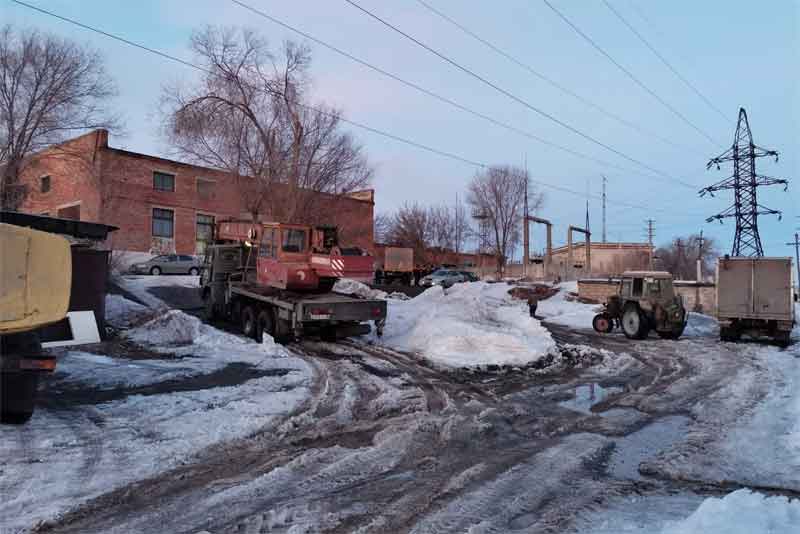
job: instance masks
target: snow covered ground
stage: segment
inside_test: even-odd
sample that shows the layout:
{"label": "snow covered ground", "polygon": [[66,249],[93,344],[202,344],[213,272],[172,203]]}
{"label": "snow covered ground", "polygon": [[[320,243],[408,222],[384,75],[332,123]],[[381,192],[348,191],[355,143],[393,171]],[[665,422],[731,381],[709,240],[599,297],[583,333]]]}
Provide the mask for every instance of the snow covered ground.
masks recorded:
{"label": "snow covered ground", "polygon": [[[115,400],[100,403],[88,402],[61,406],[58,394],[48,398],[53,407],[40,407],[29,424],[22,427],[1,426],[0,434],[0,532],[14,532],[55,516],[93,497],[130,483],[181,465],[206,447],[271,429],[308,398],[313,373],[307,363],[268,339],[261,345],[218,330],[174,309],[122,334],[154,353],[164,353],[164,358],[131,359],[72,349],[60,357],[54,383],[56,390],[96,392],[97,396],[111,391]],[[201,385],[185,389],[159,391],[158,384],[223,371],[229,364],[247,365],[255,378],[229,386]],[[113,295],[109,300],[112,319],[118,324],[126,322],[125,315],[144,311],[141,306]],[[145,392],[134,388],[153,384],[153,390]]]}
{"label": "snow covered ground", "polygon": [[159,276],[143,275],[127,275],[115,277],[115,283],[133,295],[148,306],[155,309],[168,308],[167,304],[147,290],[148,288],[170,286],[178,286],[199,289],[199,276],[183,275],[163,275]]}
{"label": "snow covered ground", "polygon": [[438,365],[457,368],[493,365],[526,365],[556,350],[555,342],[539,321],[530,317],[526,304],[513,298],[507,293],[511,287],[505,283],[474,282],[457,284],[446,290],[439,286],[432,287],[413,299],[406,301],[389,300],[387,322],[383,338],[377,342],[396,349],[414,352]]}
{"label": "snow covered ground", "polygon": [[560,291],[550,298],[539,301],[537,315],[543,318],[546,322],[550,322],[579,329],[592,329],[592,321],[594,317],[601,309],[601,305],[586,304],[570,299],[570,293],[577,294],[577,282],[564,282],[556,286]]}

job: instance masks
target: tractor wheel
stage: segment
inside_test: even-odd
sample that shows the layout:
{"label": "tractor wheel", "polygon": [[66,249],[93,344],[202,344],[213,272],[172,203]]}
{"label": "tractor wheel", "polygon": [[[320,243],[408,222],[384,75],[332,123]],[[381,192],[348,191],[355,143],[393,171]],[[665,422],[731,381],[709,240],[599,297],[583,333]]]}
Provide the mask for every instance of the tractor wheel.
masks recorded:
{"label": "tractor wheel", "polygon": [[685,324],[682,325],[675,329],[670,331],[658,332],[659,337],[663,339],[678,340],[683,333],[685,328]]}
{"label": "tractor wheel", "polygon": [[596,332],[606,334],[612,332],[613,328],[613,319],[605,313],[602,313],[595,316],[592,322],[592,326]]}
{"label": "tractor wheel", "polygon": [[261,335],[257,328],[256,315],[254,307],[248,304],[243,307],[241,314],[241,321],[242,331],[245,336],[252,338],[261,343]]}
{"label": "tractor wheel", "polygon": [[257,320],[259,339],[258,338],[259,343],[263,338],[264,333],[274,338],[275,336],[275,324],[272,311],[268,309],[262,309],[257,316]]}
{"label": "tractor wheel", "polygon": [[626,337],[630,339],[642,339],[646,338],[649,332],[649,327],[645,316],[640,311],[638,307],[639,306],[631,305],[625,308],[622,318],[622,328]]}

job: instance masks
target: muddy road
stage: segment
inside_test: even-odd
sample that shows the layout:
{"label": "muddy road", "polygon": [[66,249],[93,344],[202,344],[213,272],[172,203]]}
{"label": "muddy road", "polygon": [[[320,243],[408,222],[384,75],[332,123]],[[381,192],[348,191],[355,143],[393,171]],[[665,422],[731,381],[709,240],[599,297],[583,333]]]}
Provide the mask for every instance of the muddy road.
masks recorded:
{"label": "muddy road", "polygon": [[556,374],[544,369],[497,369],[482,372],[444,371],[430,366],[417,356],[353,341],[336,343],[302,342],[288,348],[314,368],[312,395],[277,424],[243,439],[208,448],[187,464],[100,496],[56,521],[38,526],[40,532],[209,532],[213,533],[322,532],[559,532],[573,528],[581,516],[625,496],[668,496],[689,490],[701,495],[731,490],[711,483],[668,480],[657,473],[641,474],[639,466],[684,437],[691,421],[690,408],[718,390],[738,372],[758,372],[757,366],[731,344],[719,345],[714,338],[695,338],[673,342],[653,338],[638,342],[550,325],[554,337],[573,357]]}

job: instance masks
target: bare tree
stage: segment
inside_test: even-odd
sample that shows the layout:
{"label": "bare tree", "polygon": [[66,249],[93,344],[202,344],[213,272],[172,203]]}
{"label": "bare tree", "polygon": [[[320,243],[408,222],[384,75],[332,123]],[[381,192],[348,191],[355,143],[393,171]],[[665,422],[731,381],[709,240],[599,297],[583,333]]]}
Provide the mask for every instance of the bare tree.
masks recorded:
{"label": "bare tree", "polygon": [[469,186],[467,201],[474,211],[481,214],[487,222],[490,230],[490,245],[497,260],[498,272],[502,272],[509,256],[520,241],[526,191],[528,196],[529,210],[532,214],[543,205],[543,194],[531,189],[526,170],[510,166],[492,166],[476,174]]}
{"label": "bare tree", "polygon": [[0,202],[5,209],[18,209],[28,193],[19,180],[33,153],[63,141],[79,131],[96,128],[117,128],[119,120],[105,107],[116,92],[114,84],[107,74],[99,52],[59,37],[31,30],[18,30],[6,24],[0,30],[0,173]]}
{"label": "bare tree", "polygon": [[273,54],[260,36],[249,30],[208,28],[192,34],[191,47],[208,73],[188,88],[178,85],[164,90],[162,102],[167,110],[163,131],[178,155],[194,162],[226,170],[239,177],[246,207],[256,220],[264,215],[275,220],[295,222],[318,222],[315,217],[331,215],[321,214],[313,208],[320,197],[312,192],[325,192],[337,195],[363,188],[370,183],[372,172],[361,147],[348,134],[341,131],[340,113],[334,109],[308,104],[310,53],[307,47],[287,41],[278,55]]}
{"label": "bare tree", "polygon": [[676,279],[691,280],[696,279],[696,263],[699,254],[701,261],[701,270],[704,277],[714,272],[714,263],[720,254],[718,244],[714,238],[704,237],[701,245],[700,236],[696,234],[681,238],[676,238],[668,244],[658,248],[655,253],[659,267],[672,273]]}
{"label": "bare tree", "polygon": [[430,245],[458,253],[462,252],[470,234],[470,230],[464,206],[458,203],[452,206],[443,205],[430,207],[428,213],[429,233]]}
{"label": "bare tree", "polygon": [[429,210],[419,204],[415,203],[405,205],[398,210],[392,218],[387,237],[389,242],[412,248],[414,252],[415,262],[424,263],[428,261],[428,250],[431,245],[431,227]]}
{"label": "bare tree", "polygon": [[386,243],[389,241],[389,237],[392,225],[392,217],[388,214],[382,213],[374,216],[374,225],[373,229],[374,241],[377,243]]}

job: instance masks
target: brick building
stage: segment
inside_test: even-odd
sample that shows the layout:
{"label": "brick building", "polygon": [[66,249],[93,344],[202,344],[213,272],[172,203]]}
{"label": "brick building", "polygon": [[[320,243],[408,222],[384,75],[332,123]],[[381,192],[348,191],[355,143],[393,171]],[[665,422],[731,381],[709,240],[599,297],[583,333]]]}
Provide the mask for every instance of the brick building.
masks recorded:
{"label": "brick building", "polygon": [[[108,246],[115,250],[155,254],[167,252],[189,254],[201,252],[209,238],[213,221],[229,218],[251,218],[245,209],[244,199],[252,188],[252,178],[238,178],[226,172],[115,148],[108,146],[108,131],[99,129],[36,154],[22,173],[22,182],[29,190],[21,211],[82,220],[97,221],[121,228],[110,236]],[[373,250],[373,192],[369,189],[343,197],[317,192],[316,210],[320,221],[339,226],[342,243]]]}

